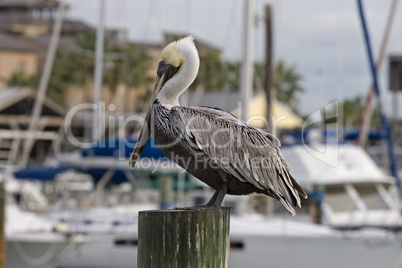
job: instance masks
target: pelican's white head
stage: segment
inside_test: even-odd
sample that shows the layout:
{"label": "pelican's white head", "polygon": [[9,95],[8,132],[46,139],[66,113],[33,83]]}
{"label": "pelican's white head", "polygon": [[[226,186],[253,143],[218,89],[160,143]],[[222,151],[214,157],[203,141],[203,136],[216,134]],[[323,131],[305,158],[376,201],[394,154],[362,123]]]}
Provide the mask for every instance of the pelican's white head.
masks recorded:
{"label": "pelican's white head", "polygon": [[[199,59],[198,52],[193,41],[193,37],[189,36],[188,37],[172,42],[163,49],[159,58],[157,74],[153,95],[152,102],[156,99],[165,107],[169,109],[175,106],[179,106],[178,98],[191,84],[195,79],[197,75],[199,67]],[[150,135],[149,123],[152,103],[148,110],[143,127],[141,131],[134,150],[130,160],[130,167],[134,167],[136,162],[144,148],[147,140]]]}
{"label": "pelican's white head", "polygon": [[192,84],[196,77],[198,72],[200,62],[198,52],[193,41],[194,39],[191,35],[182,39],[170,43],[161,52],[158,62],[158,68],[154,95],[162,105],[169,109],[179,105],[178,97]]}

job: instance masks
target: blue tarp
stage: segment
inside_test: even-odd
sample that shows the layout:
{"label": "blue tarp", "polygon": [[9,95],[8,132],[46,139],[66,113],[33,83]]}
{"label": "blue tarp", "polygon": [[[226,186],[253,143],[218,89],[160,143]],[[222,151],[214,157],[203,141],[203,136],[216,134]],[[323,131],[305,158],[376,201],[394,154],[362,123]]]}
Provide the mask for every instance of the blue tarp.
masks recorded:
{"label": "blue tarp", "polygon": [[[36,166],[19,170],[14,172],[15,177],[21,179],[26,179],[48,181],[53,180],[57,174],[69,170],[74,170],[89,174],[93,177],[96,182],[99,181],[108,169],[106,168],[91,168],[67,166],[54,167],[44,166]],[[116,157],[123,156],[128,159],[131,155],[136,143],[136,139],[111,139],[109,140],[103,141],[96,145],[90,148],[80,150],[81,156],[84,157]],[[149,138],[141,155],[141,158],[152,158],[157,159],[166,157],[162,151],[156,146],[152,138]],[[127,180],[124,170],[116,169],[111,179],[114,183],[119,183]]]}
{"label": "blue tarp", "polygon": [[[85,157],[86,156],[97,156],[102,157],[123,156],[129,158],[134,149],[137,139],[110,139],[101,142],[94,146],[90,148],[85,149],[81,149],[81,155]],[[142,158],[153,158],[157,159],[160,158],[165,157],[164,153],[157,147],[151,136],[147,142],[141,155]]]}
{"label": "blue tarp", "polygon": [[[368,133],[369,140],[370,139],[385,139],[385,135],[383,131],[375,130],[370,130]],[[350,131],[345,131],[344,138],[344,139],[349,140],[353,140],[357,138],[360,134],[360,131],[358,130],[348,130]]]}
{"label": "blue tarp", "polygon": [[36,166],[34,167],[30,167],[16,171],[15,170],[14,175],[16,178],[27,179],[40,180],[45,181],[49,181],[54,179],[56,175],[67,170],[72,169],[68,167],[58,167],[40,166]]}
{"label": "blue tarp", "polygon": [[[107,171],[107,169],[96,168],[84,169],[75,168],[69,167],[58,167],[38,166],[30,167],[16,171],[14,173],[15,178],[20,179],[31,180],[50,181],[55,179],[58,174],[68,170],[73,170],[91,175],[96,183],[99,181]],[[122,170],[114,170],[114,173],[110,180],[115,183],[127,182],[128,180],[126,176]]]}

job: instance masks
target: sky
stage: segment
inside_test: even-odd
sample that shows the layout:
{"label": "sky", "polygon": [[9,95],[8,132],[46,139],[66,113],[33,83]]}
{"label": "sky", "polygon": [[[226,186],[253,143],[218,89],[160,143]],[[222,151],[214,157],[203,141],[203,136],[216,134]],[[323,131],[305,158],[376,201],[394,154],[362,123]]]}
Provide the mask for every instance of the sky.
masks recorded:
{"label": "sky", "polygon": [[[326,1],[318,0],[254,0],[254,12],[256,19],[254,45],[254,61],[263,61],[265,48],[265,26],[263,22],[266,4],[272,4],[274,12],[274,61],[281,59],[294,66],[303,78],[302,83],[305,92],[300,98],[299,110],[306,115],[311,114],[332,101],[352,98],[356,96],[366,96],[371,82],[369,64],[357,7],[357,1],[349,0]],[[168,0],[106,0],[106,26],[125,29],[130,40],[153,43],[161,42],[163,32],[191,33],[197,38],[221,49],[226,60],[239,60],[242,54],[243,40],[244,0]],[[392,30],[388,44],[386,57],[379,75],[379,80],[383,103],[387,113],[391,113],[393,95],[388,91],[388,54],[402,54],[402,3],[398,3]],[[377,57],[392,0],[362,0],[367,20],[374,57]],[[68,17],[84,21],[94,26],[98,23],[100,1],[65,0],[70,6]],[[402,109],[399,109],[399,116],[402,116]]]}

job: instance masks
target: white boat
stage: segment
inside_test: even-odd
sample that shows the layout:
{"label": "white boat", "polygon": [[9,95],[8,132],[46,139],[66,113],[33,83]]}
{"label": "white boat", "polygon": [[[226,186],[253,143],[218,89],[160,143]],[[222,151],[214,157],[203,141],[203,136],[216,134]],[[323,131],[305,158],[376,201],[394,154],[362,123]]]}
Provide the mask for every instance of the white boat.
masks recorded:
{"label": "white boat", "polygon": [[358,267],[376,268],[381,267],[401,267],[401,238],[381,229],[370,229],[347,231],[338,231],[327,226],[295,221],[294,219],[280,219],[276,218],[266,219],[250,219],[231,217],[231,249],[229,257],[229,268],[251,267],[255,268],[276,267],[296,268],[301,267],[351,268]]}
{"label": "white boat", "polygon": [[[231,248],[229,256],[229,263],[231,268],[254,267],[322,267],[379,267],[399,267],[401,254],[401,238],[393,233],[380,229],[367,229],[348,231],[336,230],[327,226],[297,221],[293,217],[281,218],[270,218],[251,216],[231,216],[230,231]],[[109,208],[96,208],[91,211],[70,213],[75,219],[74,232],[89,234],[92,239],[75,250],[58,266],[64,268],[77,267],[84,268],[95,267],[104,268],[108,267],[131,268],[137,265],[138,226],[137,215],[138,209],[149,209],[150,207],[135,208],[131,207]],[[62,217],[68,217],[68,212],[64,212]]]}
{"label": "white boat", "polygon": [[74,250],[86,241],[86,237],[81,235],[70,235],[62,232],[58,232],[57,229],[65,229],[65,226],[58,225],[54,222],[30,212],[24,211],[18,206],[14,197],[17,195],[30,193],[31,201],[33,201],[32,197],[38,196],[33,187],[28,183],[22,183],[7,179],[6,186],[6,197],[5,214],[6,220],[5,224],[6,250],[6,268],[15,268],[19,267],[24,268],[36,267],[43,268],[52,268],[57,266],[70,252]]}
{"label": "white boat", "polygon": [[[398,267],[402,264],[400,255],[402,238],[395,232],[401,225],[401,217],[399,213],[399,205],[393,178],[386,175],[379,169],[362,149],[353,145],[327,145],[314,146],[315,151],[325,155],[320,158],[320,154],[314,155],[302,145],[298,145],[282,148],[282,152],[291,165],[293,174],[304,187],[311,192],[317,188],[325,192],[321,206],[325,216],[325,225],[319,225],[293,218],[254,217],[247,214],[231,217],[231,236],[230,267],[267,267],[268,263],[272,267],[334,267]],[[121,205],[116,207],[99,207],[57,212],[49,216],[52,221],[62,220],[69,223],[71,233],[85,233],[91,237],[90,241],[79,247],[60,263],[60,267],[136,267],[138,236],[137,229],[138,211],[145,209],[157,209],[157,205],[145,206],[134,205],[128,206]],[[233,205],[233,197],[226,199]]]}
{"label": "white boat", "polygon": [[73,267],[88,268],[92,267],[105,268],[116,267],[120,268],[129,267],[136,267],[137,263],[138,227],[138,214],[139,210],[157,209],[158,205],[141,205],[131,206],[108,207],[96,207],[79,210],[61,211],[50,214],[49,217],[53,220],[61,220],[68,223],[71,228],[68,232],[85,234],[89,236],[90,240],[76,249],[64,259],[58,267],[68,268]]}
{"label": "white boat", "polygon": [[398,194],[394,178],[385,174],[374,162],[364,150],[353,144],[317,144],[310,148],[304,145],[298,145],[282,148],[282,153],[292,167],[292,172],[302,186],[310,192],[317,190],[324,192],[321,207],[327,224],[335,228],[346,229],[368,227],[377,227],[391,229],[402,229],[402,223]]}

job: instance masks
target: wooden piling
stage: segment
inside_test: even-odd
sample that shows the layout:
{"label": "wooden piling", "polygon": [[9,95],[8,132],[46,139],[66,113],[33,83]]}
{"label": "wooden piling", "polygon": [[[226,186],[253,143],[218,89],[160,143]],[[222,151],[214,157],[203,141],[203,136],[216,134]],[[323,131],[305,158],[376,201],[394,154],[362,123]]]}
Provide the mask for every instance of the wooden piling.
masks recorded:
{"label": "wooden piling", "polygon": [[5,184],[4,180],[0,182],[0,268],[5,268],[6,266],[6,247],[5,228],[5,220],[6,222],[5,215],[5,201],[6,195]]}
{"label": "wooden piling", "polygon": [[143,211],[139,212],[138,249],[137,268],[155,267],[228,267],[229,247],[229,234],[230,208],[214,208],[212,209],[183,209],[163,210]]}

